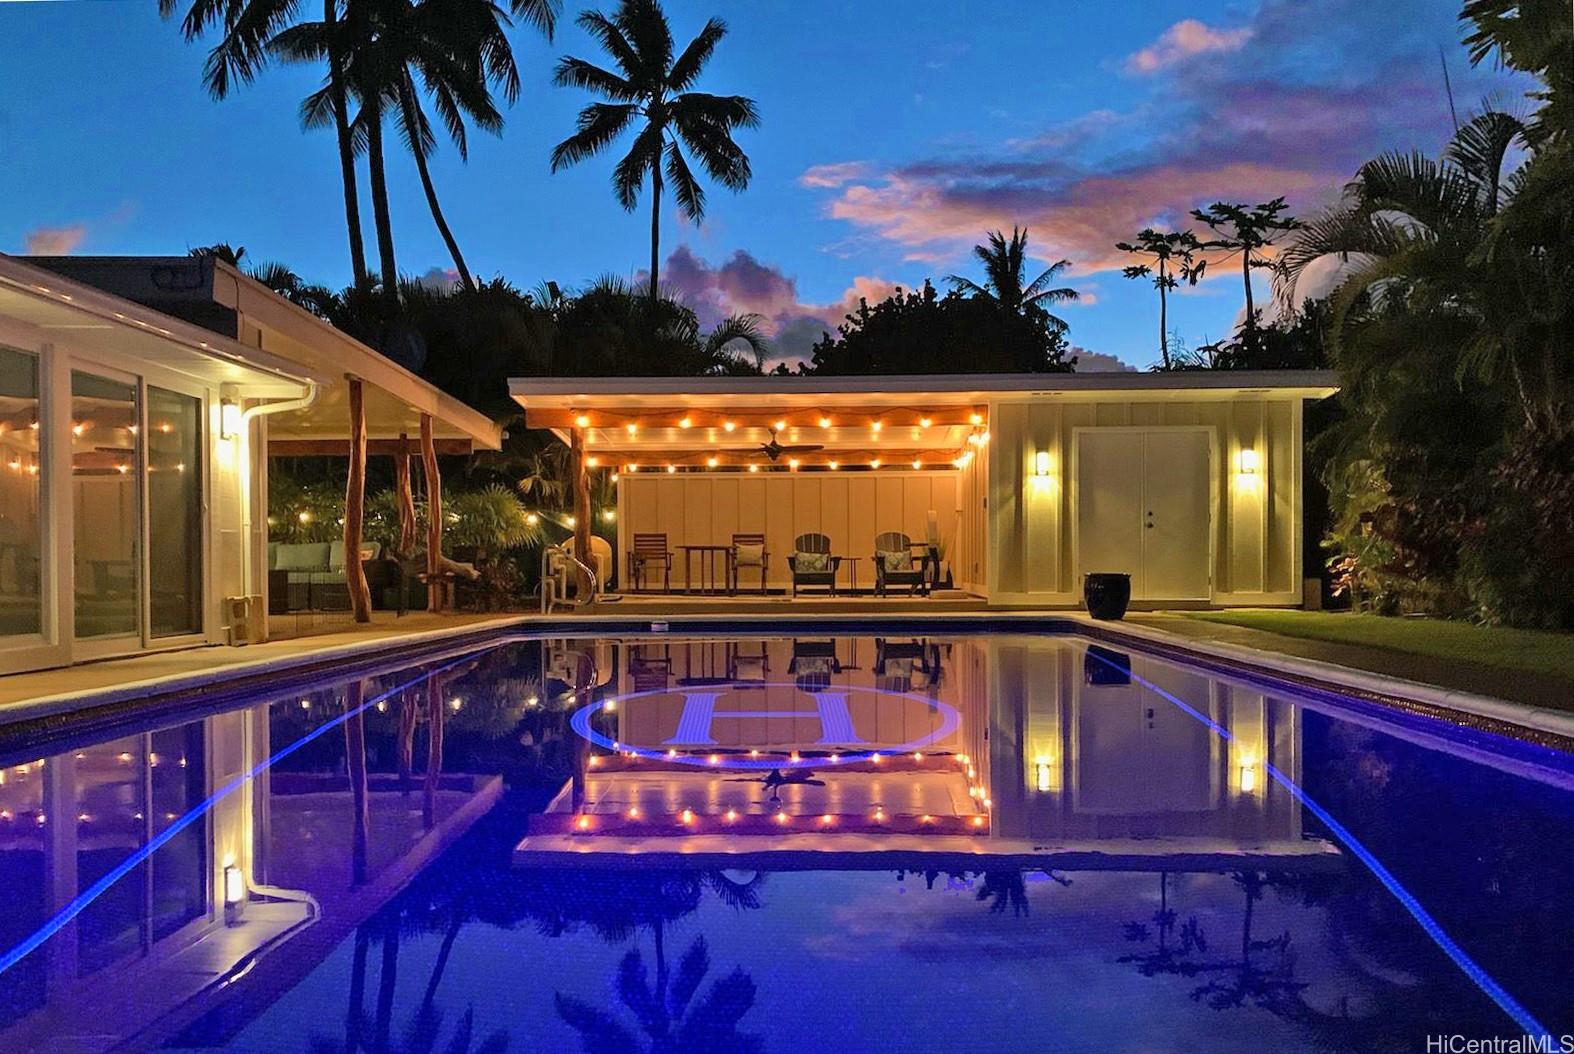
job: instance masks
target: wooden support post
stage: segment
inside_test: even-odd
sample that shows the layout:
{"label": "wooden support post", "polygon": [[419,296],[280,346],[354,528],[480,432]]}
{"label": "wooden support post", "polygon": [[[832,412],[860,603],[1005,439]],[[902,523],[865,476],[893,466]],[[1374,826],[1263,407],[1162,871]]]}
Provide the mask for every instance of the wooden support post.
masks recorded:
{"label": "wooden support post", "polygon": [[[574,530],[574,555],[586,567],[591,566],[590,538],[591,534],[591,512],[589,482],[584,445],[585,428],[574,427],[571,432],[571,449],[570,470],[572,474]],[[576,571],[581,597],[590,587],[584,573]]]}
{"label": "wooden support post", "polygon": [[423,466],[426,483],[428,511],[427,554],[428,595],[428,612],[440,612],[445,610],[447,587],[442,575],[442,549],[443,517],[440,475],[434,443],[432,416],[422,413],[420,432]]}
{"label": "wooden support post", "polygon": [[442,770],[444,745],[443,741],[445,714],[443,704],[445,679],[436,673],[428,677],[426,686],[427,702],[427,759],[424,783],[422,812],[424,829],[430,831],[435,825],[435,801]]}
{"label": "wooden support post", "polygon": [[370,820],[369,803],[369,789],[364,721],[364,681],[353,680],[346,686],[345,705],[347,716],[344,724],[347,767],[351,788],[354,813],[352,827],[352,885],[359,887],[367,882]]}
{"label": "wooden support post", "polygon": [[407,434],[401,432],[395,457],[395,490],[398,519],[398,535],[397,554],[402,559],[408,559],[413,552],[416,542],[416,516],[411,478],[410,447]]}
{"label": "wooden support post", "polygon": [[349,377],[350,450],[344,524],[345,573],[351,606],[356,623],[366,623],[371,621],[371,598],[364,567],[360,558],[364,512],[366,465],[366,430],[361,379]]}

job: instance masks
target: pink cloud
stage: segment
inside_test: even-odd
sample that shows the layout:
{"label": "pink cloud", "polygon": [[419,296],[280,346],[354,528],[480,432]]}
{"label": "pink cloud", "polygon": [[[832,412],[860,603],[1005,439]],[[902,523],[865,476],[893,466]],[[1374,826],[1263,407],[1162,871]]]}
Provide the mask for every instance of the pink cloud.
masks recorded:
{"label": "pink cloud", "polygon": [[62,227],[39,227],[27,233],[24,242],[26,252],[31,255],[53,256],[68,255],[75,251],[85,238],[87,233],[86,225],[81,223]]}
{"label": "pink cloud", "polygon": [[902,172],[846,187],[830,204],[830,216],[873,230],[882,237],[932,257],[939,250],[964,251],[987,231],[1021,225],[1031,230],[1030,252],[1045,262],[1069,257],[1079,273],[1110,270],[1131,262],[1113,246],[1146,226],[1185,222],[1190,208],[1220,199],[1255,200],[1267,189],[1304,200],[1338,180],[1338,172],[1305,170],[1253,162],[1193,166],[1161,165],[1049,184],[1001,179],[982,186],[938,178],[916,179]]}
{"label": "pink cloud", "polygon": [[772,361],[792,361],[803,357],[824,332],[832,332],[864,297],[872,303],[890,296],[896,284],[874,276],[856,276],[838,299],[829,303],[812,303],[801,300],[794,280],[775,265],[764,263],[745,250],[737,250],[715,266],[682,245],[671,252],[663,267],[662,283],[666,292],[690,306],[707,329],[727,315],[749,313],[759,315],[773,347]]}
{"label": "pink cloud", "polygon": [[[909,260],[954,270],[987,230],[1029,226],[1033,254],[1042,261],[1070,258],[1077,274],[1107,271],[1129,262],[1113,245],[1147,226],[1193,227],[1189,210],[1219,200],[1259,202],[1284,194],[1302,216],[1333,200],[1360,164],[1387,148],[1435,150],[1450,130],[1447,103],[1437,88],[1435,30],[1452,23],[1431,0],[1262,0],[1246,25],[1217,28],[1192,20],[1176,23],[1130,61],[1138,71],[1152,73],[1153,90],[1124,111],[1097,109],[959,156],[942,150],[889,168],[872,165],[803,183],[826,193],[825,213],[854,227],[848,243],[887,242]],[[1471,87],[1455,89],[1486,95],[1499,81],[1486,71],[1464,69]],[[1325,62],[1308,62],[1306,24],[1316,22]],[[1228,62],[1210,60],[1229,52]]]}
{"label": "pink cloud", "polygon": [[817,164],[805,170],[799,178],[799,184],[806,187],[823,188],[835,188],[866,175],[870,169],[866,162],[858,161]]}
{"label": "pink cloud", "polygon": [[1229,53],[1241,49],[1253,36],[1253,28],[1215,29],[1196,19],[1186,19],[1172,25],[1152,44],[1127,57],[1126,68],[1131,73],[1150,74],[1197,55],[1213,53]]}

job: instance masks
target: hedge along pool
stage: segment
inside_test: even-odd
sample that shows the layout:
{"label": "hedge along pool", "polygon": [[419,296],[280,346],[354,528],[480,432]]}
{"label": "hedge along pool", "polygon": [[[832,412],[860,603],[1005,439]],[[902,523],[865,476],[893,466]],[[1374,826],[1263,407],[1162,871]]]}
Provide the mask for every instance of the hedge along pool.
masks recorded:
{"label": "hedge along pool", "polygon": [[46,756],[0,755],[0,1039],[6,1049],[371,1050],[636,1050],[952,1049],[1418,1050],[1428,1035],[1506,1036],[1574,1033],[1574,927],[1562,902],[1574,885],[1574,760],[1557,750],[1324,695],[1309,695],[1071,636],[912,630],[895,625],[858,635],[606,636],[509,641],[240,700],[92,734],[61,728]]}

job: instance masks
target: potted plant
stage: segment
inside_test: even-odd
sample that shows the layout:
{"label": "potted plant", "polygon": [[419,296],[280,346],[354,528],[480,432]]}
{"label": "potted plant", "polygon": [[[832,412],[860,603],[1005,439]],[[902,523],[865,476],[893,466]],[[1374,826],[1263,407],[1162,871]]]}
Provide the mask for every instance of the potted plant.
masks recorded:
{"label": "potted plant", "polygon": [[1084,597],[1087,609],[1093,618],[1101,620],[1118,620],[1124,617],[1131,595],[1131,577],[1129,573],[1088,573],[1084,580]]}

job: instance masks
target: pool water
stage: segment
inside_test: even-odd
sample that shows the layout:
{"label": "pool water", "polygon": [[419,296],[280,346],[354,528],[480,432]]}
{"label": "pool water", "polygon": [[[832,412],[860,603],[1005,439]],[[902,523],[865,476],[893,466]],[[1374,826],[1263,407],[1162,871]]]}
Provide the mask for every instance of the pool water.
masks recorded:
{"label": "pool water", "polygon": [[880,636],[696,636],[507,640],[212,705],[201,702],[107,732],[61,728],[41,752],[0,754],[0,1050],[500,1051],[1425,1050],[1427,1037],[1574,1033],[1574,758],[1550,749],[1349,701],[1238,679],[1072,636],[889,631]]}

